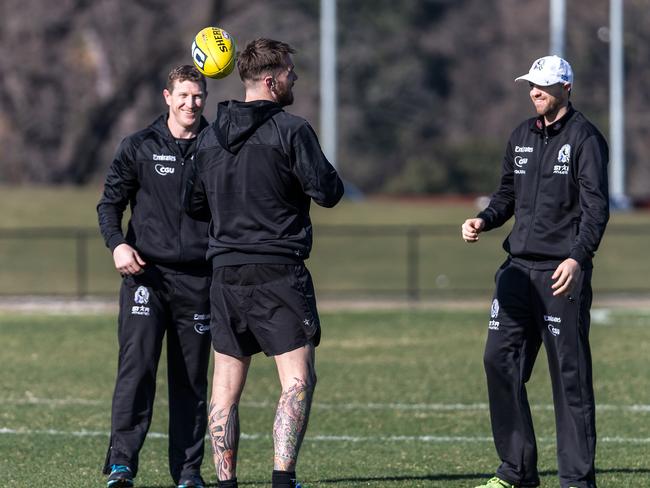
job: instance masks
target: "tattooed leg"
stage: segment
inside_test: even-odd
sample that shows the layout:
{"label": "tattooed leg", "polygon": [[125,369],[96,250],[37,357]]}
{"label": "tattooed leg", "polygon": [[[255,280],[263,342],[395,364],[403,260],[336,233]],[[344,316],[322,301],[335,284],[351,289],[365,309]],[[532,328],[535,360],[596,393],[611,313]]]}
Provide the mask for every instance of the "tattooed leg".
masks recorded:
{"label": "tattooed leg", "polygon": [[229,409],[221,409],[211,402],[210,406],[209,421],[209,432],[212,446],[214,462],[218,480],[228,480],[236,477],[236,464],[240,431],[238,411],[238,404],[231,405]]}
{"label": "tattooed leg", "polygon": [[[273,434],[275,452],[274,457],[274,469],[280,471],[295,471],[299,450],[307,428],[316,379],[314,367],[313,347],[307,346],[303,351],[299,350],[290,352],[276,358],[283,388],[277,409],[274,423]],[[287,377],[292,371],[295,376]]]}
{"label": "tattooed leg", "polygon": [[250,363],[250,358],[235,358],[215,352],[214,357],[214,367],[212,391],[209,410],[208,427],[213,454],[213,458],[218,480],[223,481],[232,479],[236,477],[236,467],[240,429],[238,406]]}

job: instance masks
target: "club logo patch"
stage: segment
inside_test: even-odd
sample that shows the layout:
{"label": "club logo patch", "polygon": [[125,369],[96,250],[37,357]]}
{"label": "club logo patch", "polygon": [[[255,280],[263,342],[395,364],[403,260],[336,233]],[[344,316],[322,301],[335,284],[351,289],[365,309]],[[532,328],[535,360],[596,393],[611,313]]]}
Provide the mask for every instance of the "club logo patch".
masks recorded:
{"label": "club logo patch", "polygon": [[499,308],[499,303],[497,299],[495,298],[492,303],[491,308],[491,318],[495,318],[498,316]]}
{"label": "club logo patch", "polygon": [[133,306],[131,310],[131,314],[133,315],[150,316],[150,307],[146,306],[149,302],[150,294],[147,288],[143,286],[139,286],[136,290],[134,294],[134,301],[137,305]]}
{"label": "club logo patch", "polygon": [[148,303],[150,295],[149,292],[146,287],[142,286],[139,286],[136,290],[134,296],[134,302],[137,304],[144,305]]}
{"label": "club logo patch", "polygon": [[553,174],[560,174],[564,175],[568,174],[569,169],[569,165],[571,154],[571,146],[568,144],[564,144],[558,153],[557,160],[559,164],[554,165]]}
{"label": "club logo patch", "polygon": [[491,330],[499,330],[500,321],[494,320],[498,317],[499,309],[500,309],[498,300],[495,298],[492,303],[490,313],[491,319],[488,324],[488,328]]}
{"label": "club logo patch", "polygon": [[558,153],[558,159],[557,157],[558,162],[565,164],[569,164],[570,158],[571,146],[568,144],[564,144]]}

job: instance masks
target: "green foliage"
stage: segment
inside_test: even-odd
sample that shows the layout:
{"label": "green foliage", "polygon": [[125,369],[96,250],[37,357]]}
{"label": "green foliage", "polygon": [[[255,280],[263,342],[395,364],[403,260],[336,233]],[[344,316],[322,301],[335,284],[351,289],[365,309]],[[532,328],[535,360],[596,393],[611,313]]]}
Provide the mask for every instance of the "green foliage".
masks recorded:
{"label": "green foliage", "polygon": [[471,140],[464,144],[456,146],[444,146],[439,149],[431,148],[431,158],[424,158],[418,157],[408,158],[398,174],[388,182],[383,190],[387,193],[394,194],[490,194],[496,189],[501,168],[501,145],[495,144],[491,141]]}
{"label": "green foliage", "polygon": [[[366,193],[387,191],[405,194],[491,191],[496,159],[475,157],[502,147],[512,128],[533,113],[525,86],[514,85],[513,78],[527,70],[532,60],[548,52],[548,21],[550,2],[486,2],[482,0],[356,0],[337,3],[339,142],[337,162],[343,176]],[[300,79],[296,86],[296,103],[287,110],[306,118],[319,131],[319,58],[320,2],[314,0],[238,1],[130,2],[50,2],[47,16],[41,15],[43,0],[5,0],[0,8],[1,54],[4,77],[0,78],[0,145],[12,149],[1,154],[0,182],[53,182],[78,183],[102,180],[117,145],[124,136],[147,125],[165,108],[160,92],[170,66],[190,62],[189,45],[194,34],[210,23],[227,27],[242,47],[249,40],[262,36],[285,40],[297,49],[295,59]],[[575,71],[574,103],[607,135],[609,123],[608,56],[608,1],[567,2],[566,55]],[[648,94],[645,81],[650,77],[647,0],[624,1],[625,31],[626,125],[628,192],[639,199],[647,198],[650,174],[645,168]],[[235,74],[221,81],[208,80],[209,97],[205,115],[213,120],[217,101],[242,97],[242,85]]]}

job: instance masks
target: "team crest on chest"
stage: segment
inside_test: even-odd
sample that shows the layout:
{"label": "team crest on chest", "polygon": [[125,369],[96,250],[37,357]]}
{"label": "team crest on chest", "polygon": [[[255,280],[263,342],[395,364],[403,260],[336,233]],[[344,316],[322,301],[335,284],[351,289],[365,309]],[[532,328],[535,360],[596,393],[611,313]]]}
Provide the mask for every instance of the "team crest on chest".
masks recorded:
{"label": "team crest on chest", "polygon": [[559,164],[554,165],[553,174],[560,174],[564,175],[568,174],[570,158],[571,158],[571,146],[568,144],[564,144],[558,152],[557,161]]}

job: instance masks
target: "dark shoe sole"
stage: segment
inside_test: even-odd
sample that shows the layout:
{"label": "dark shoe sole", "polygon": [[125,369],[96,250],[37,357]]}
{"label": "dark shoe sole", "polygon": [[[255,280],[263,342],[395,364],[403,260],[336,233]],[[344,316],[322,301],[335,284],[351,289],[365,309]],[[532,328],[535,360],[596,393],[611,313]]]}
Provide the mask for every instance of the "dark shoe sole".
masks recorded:
{"label": "dark shoe sole", "polygon": [[120,479],[116,480],[112,480],[107,483],[107,488],[133,488],[134,484],[133,480],[125,479]]}

